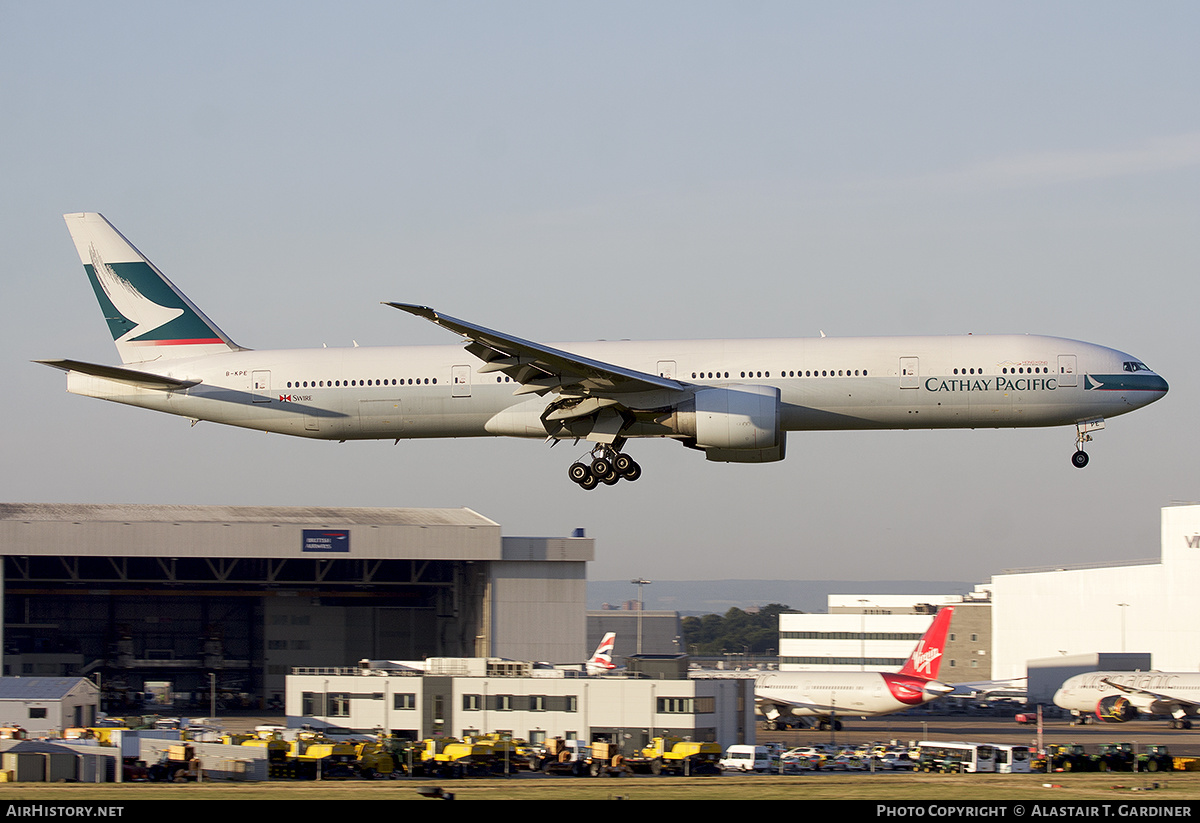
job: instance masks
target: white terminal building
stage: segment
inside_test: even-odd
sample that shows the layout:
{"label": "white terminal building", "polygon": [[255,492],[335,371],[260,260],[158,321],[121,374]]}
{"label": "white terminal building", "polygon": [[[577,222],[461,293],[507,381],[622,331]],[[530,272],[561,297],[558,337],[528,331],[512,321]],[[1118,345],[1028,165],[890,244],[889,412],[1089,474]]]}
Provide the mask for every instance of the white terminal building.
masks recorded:
{"label": "white terminal building", "polygon": [[951,683],[991,679],[991,610],[990,595],[984,586],[967,595],[935,594],[850,594],[828,595],[828,614],[780,614],[780,669],[784,671],[898,671],[913,651],[939,608],[953,604],[956,608],[938,678]]}
{"label": "white terminal building", "polygon": [[[780,669],[798,671],[823,669],[896,671],[903,665],[940,606],[954,605],[956,609],[938,678],[947,683],[1006,680],[1025,677],[1032,670],[1063,680],[1072,674],[1093,669],[1152,668],[1163,671],[1200,671],[1200,628],[1192,618],[1200,606],[1200,504],[1180,504],[1162,508],[1160,558],[1083,566],[1061,564],[1037,569],[1004,571],[965,595],[902,595],[848,594],[828,596],[828,614],[785,614],[780,616]],[[1038,695],[1030,682],[1030,699],[1047,702],[1055,684],[1047,682]],[[1051,558],[1060,550],[1047,545],[1045,554]]]}
{"label": "white terminal building", "polygon": [[[1088,567],[1066,566],[992,576],[994,633],[994,671],[997,678],[1022,676],[1031,659],[1126,652],[1151,654],[1153,668],[1165,671],[1200,671],[1200,626],[1194,618],[1200,608],[1200,504],[1165,506],[1161,520],[1161,551],[1159,559]],[[1053,556],[1054,547],[1047,547],[1047,556]]]}
{"label": "white terminal building", "polygon": [[298,669],[288,680],[287,709],[289,726],[304,724],[341,731],[370,732],[384,729],[401,738],[464,737],[499,732],[540,744],[553,737],[619,744],[627,753],[647,745],[655,736],[670,736],[729,745],[755,742],[753,680],[742,678],[688,678],[684,656],[666,656],[660,666],[648,665],[646,670],[591,676],[579,666],[547,666],[500,659],[472,658],[438,658],[411,662],[365,661],[357,668],[329,669]]}

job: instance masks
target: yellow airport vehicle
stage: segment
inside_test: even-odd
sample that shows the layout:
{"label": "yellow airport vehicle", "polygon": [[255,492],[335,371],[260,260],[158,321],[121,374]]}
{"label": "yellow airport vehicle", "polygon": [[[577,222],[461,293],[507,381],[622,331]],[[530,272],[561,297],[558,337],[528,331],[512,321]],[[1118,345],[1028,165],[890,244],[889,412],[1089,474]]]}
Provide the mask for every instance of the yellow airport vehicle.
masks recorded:
{"label": "yellow airport vehicle", "polygon": [[628,767],[636,773],[665,774],[683,776],[709,774],[720,774],[719,762],[722,756],[722,749],[719,743],[690,741],[675,737],[656,737],[640,753],[625,760]]}

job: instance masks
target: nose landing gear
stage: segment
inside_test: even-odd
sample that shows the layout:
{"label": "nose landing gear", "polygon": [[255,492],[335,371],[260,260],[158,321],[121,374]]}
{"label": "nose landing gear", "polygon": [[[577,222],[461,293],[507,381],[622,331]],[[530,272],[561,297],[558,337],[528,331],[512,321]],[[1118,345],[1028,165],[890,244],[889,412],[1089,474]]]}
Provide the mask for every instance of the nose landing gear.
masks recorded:
{"label": "nose landing gear", "polygon": [[572,464],[569,469],[569,478],[585,490],[593,489],[599,484],[614,485],[622,479],[636,481],[641,475],[640,465],[630,457],[607,445],[600,445],[592,450],[590,463],[581,461]]}
{"label": "nose landing gear", "polygon": [[1104,419],[1095,419],[1076,424],[1076,451],[1071,458],[1073,466],[1081,469],[1087,466],[1090,458],[1083,448],[1084,444],[1093,440],[1090,432],[1104,429]]}

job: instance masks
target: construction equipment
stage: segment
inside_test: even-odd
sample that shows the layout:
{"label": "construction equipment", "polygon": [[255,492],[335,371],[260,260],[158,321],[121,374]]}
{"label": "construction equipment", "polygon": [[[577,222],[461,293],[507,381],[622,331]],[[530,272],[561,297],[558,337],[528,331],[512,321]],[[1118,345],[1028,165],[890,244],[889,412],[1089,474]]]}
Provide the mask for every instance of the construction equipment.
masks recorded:
{"label": "construction equipment", "polygon": [[170,745],[162,754],[158,762],[148,768],[148,777],[150,781],[183,783],[196,781],[200,779],[201,771],[201,763],[195,756],[194,749],[190,744]]}
{"label": "construction equipment", "polygon": [[531,769],[539,770],[547,774],[568,775],[580,777],[587,776],[590,772],[592,757],[592,747],[582,740],[567,740],[557,737],[546,741],[545,755],[531,759]]}
{"label": "construction equipment", "polygon": [[359,742],[354,748],[356,758],[353,765],[359,776],[365,779],[386,778],[394,777],[396,770],[396,761],[384,740],[377,740]]}
{"label": "construction equipment", "polygon": [[689,741],[676,737],[654,737],[649,746],[642,749],[640,753],[626,759],[625,763],[634,773],[681,775],[720,774],[719,762],[722,756],[722,749],[719,743]]}
{"label": "construction equipment", "polygon": [[424,775],[446,778],[485,776],[497,771],[503,771],[503,764],[497,764],[498,757],[503,758],[505,749],[497,749],[497,740],[470,738],[460,740],[452,738],[425,739],[421,753],[421,767]]}
{"label": "construction equipment", "polygon": [[348,743],[327,738],[318,732],[306,732],[301,734],[289,745],[288,760],[296,764],[296,774],[291,776],[309,779],[337,779],[355,777],[357,773],[353,765],[356,755],[354,747]]}

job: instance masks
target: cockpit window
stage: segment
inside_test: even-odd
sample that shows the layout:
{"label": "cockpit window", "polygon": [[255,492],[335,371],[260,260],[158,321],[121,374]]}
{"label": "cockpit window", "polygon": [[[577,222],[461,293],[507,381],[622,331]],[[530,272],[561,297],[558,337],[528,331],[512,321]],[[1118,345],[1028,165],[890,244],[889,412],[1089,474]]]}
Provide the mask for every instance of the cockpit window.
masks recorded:
{"label": "cockpit window", "polygon": [[1125,361],[1123,364],[1124,371],[1128,372],[1151,371],[1148,367],[1142,363],[1137,361]]}

